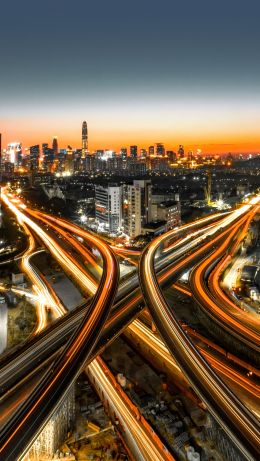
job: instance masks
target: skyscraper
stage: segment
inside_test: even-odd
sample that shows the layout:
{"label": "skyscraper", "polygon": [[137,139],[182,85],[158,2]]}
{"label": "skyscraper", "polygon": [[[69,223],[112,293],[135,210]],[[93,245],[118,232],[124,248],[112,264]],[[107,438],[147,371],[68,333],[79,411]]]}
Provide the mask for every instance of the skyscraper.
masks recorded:
{"label": "skyscraper", "polygon": [[21,143],[17,142],[13,142],[9,144],[8,145],[7,150],[8,158],[9,162],[13,163],[15,167],[17,167],[21,166],[22,162],[22,148]]}
{"label": "skyscraper", "polygon": [[143,158],[147,157],[147,150],[143,148],[141,149],[140,150],[140,157]]}
{"label": "skyscraper", "polygon": [[83,121],[82,126],[82,158],[85,158],[88,151],[88,133],[87,122],[85,121]]}
{"label": "skyscraper", "polygon": [[161,143],[157,143],[156,146],[156,155],[163,156],[165,155],[165,149],[163,144]]}
{"label": "skyscraper", "polygon": [[105,186],[97,185],[95,187],[95,211],[96,221],[99,226],[104,230],[108,232],[116,233],[122,225],[122,186],[116,185],[109,185]]}
{"label": "skyscraper", "polygon": [[38,170],[39,166],[40,148],[40,146],[39,145],[35,145],[30,147],[30,169],[33,170]]}
{"label": "skyscraper", "polygon": [[127,156],[127,148],[123,147],[122,147],[120,151],[121,158],[124,160],[126,160]]}
{"label": "skyscraper", "polygon": [[123,222],[124,230],[125,234],[132,238],[136,237],[136,236],[141,234],[141,224],[142,220],[141,211],[141,189],[139,184],[133,184],[131,185],[124,185],[123,188],[124,192],[123,193]]}
{"label": "skyscraper", "polygon": [[184,158],[185,154],[185,153],[183,145],[179,145],[178,154],[179,158]]}
{"label": "skyscraper", "polygon": [[149,151],[149,156],[154,155],[154,146],[152,145],[150,147],[149,145],[148,153]]}
{"label": "skyscraper", "polygon": [[53,137],[52,147],[54,152],[54,156],[57,157],[58,155],[58,139],[55,135],[55,137]]}
{"label": "skyscraper", "polygon": [[136,159],[137,157],[137,146],[133,145],[135,146],[130,146],[130,156],[132,159]]}

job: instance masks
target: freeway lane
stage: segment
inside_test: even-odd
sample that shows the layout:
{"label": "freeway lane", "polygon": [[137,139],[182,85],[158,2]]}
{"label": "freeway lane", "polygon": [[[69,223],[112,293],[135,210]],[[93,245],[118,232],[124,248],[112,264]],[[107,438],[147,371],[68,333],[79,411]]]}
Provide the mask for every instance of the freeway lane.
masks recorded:
{"label": "freeway lane", "polygon": [[96,388],[102,400],[106,400],[109,404],[111,412],[116,414],[124,431],[124,438],[126,438],[132,454],[137,461],[174,461],[174,459],[155,432],[142,415],[137,407],[135,407],[116,380],[101,358],[98,357],[88,366],[86,371],[91,381]]}
{"label": "freeway lane", "polygon": [[[61,325],[59,321],[51,327],[51,331],[42,332],[40,336],[16,349],[15,353],[11,352],[2,358],[2,364],[7,363],[5,367],[1,369],[1,382],[2,392],[6,389],[10,389],[17,380],[24,376],[28,375],[32,369],[37,369],[39,363],[41,363],[52,353],[64,344],[84,314],[84,308],[80,308],[76,313],[71,313],[61,320]],[[127,294],[132,293],[127,301],[127,296],[113,313],[112,318],[106,325],[107,327],[105,331],[104,340],[103,344],[99,343],[101,348],[118,335],[124,328],[138,313],[142,307],[142,297],[138,290],[133,291],[134,287],[138,285],[136,275],[133,278],[123,283],[121,296],[119,294],[119,300],[122,295],[123,291]],[[156,262],[157,269],[168,265],[170,260],[168,255],[166,260]],[[177,251],[178,255],[186,252],[186,247]],[[167,277],[171,277],[171,271],[167,270]],[[194,240],[189,245],[189,247],[194,244]],[[200,222],[207,222],[208,218]],[[165,281],[165,277],[159,279]],[[16,360],[10,360],[13,356]],[[199,229],[198,234],[201,234]],[[114,324],[117,327],[113,328]]]}
{"label": "freeway lane", "polygon": [[[29,374],[32,369],[37,369],[38,363],[42,363],[46,358],[52,354],[66,342],[84,315],[84,308],[82,307],[72,312],[51,326],[48,330],[43,332],[38,336],[22,345],[13,352],[12,350],[1,359],[1,375],[0,382],[2,389],[2,393],[6,389],[10,389],[17,380]],[[106,324],[103,343],[100,342],[99,347],[103,347],[110,341],[123,330],[125,325],[129,323],[138,313],[142,307],[142,298],[138,290],[133,291],[138,284],[135,275],[123,284],[125,295],[114,307],[111,319]],[[161,274],[159,279],[161,283],[166,281],[171,277],[173,270],[166,268]],[[157,261],[157,270],[162,264]],[[180,260],[179,270],[181,270],[182,265]],[[117,295],[117,300],[122,297]],[[101,350],[97,348],[97,353]],[[129,292],[132,294],[128,297]]]}
{"label": "freeway lane", "polygon": [[[235,389],[239,388],[240,392],[245,400],[250,402],[252,411],[257,413],[257,417],[259,414],[260,385],[252,382],[248,377],[243,374],[238,372],[235,368],[230,366],[227,362],[221,360],[209,350],[200,346],[197,346],[201,352],[213,368],[219,372],[224,378],[228,380]],[[182,373],[169,351],[157,334],[151,331],[152,330],[139,320],[135,320],[125,331],[124,334],[128,337],[132,335],[136,338],[137,344],[141,341],[144,342],[148,346],[152,353],[158,355],[162,363],[168,364],[176,372]]]}
{"label": "freeway lane", "polygon": [[103,258],[103,273],[99,287],[91,303],[90,309],[88,310],[76,331],[67,345],[46,373],[40,383],[36,387],[28,400],[26,400],[15,414],[10,422],[1,430],[0,435],[1,444],[0,449],[0,456],[7,461],[12,461],[24,455],[30,445],[35,439],[46,423],[51,414],[57,407],[89,358],[92,350],[97,342],[106,319],[113,303],[118,283],[118,266],[115,256],[109,248],[97,238],[89,234],[89,239],[98,249]]}
{"label": "freeway lane", "polygon": [[[243,325],[246,325],[248,329],[250,329],[258,334],[258,344],[260,344],[260,323],[259,316],[255,313],[249,314],[243,311],[242,317],[241,314],[241,310],[224,292],[221,288],[220,283],[220,279],[223,272],[229,263],[230,261],[230,256],[234,257],[237,248],[232,248],[229,255],[224,257],[217,265],[210,275],[208,281],[210,290],[214,297],[220,301],[222,301],[222,305],[229,307],[228,311],[230,315],[234,318],[238,318],[238,321],[243,321]],[[246,232],[252,220],[249,220],[247,224]],[[243,236],[242,234],[240,239],[242,242]]]}
{"label": "freeway lane", "polygon": [[[119,326],[120,324],[120,320],[121,318],[121,322],[123,325],[121,325],[121,331],[124,328],[124,321],[122,321],[122,316],[120,315],[122,314],[118,315],[118,319],[117,319],[119,322]],[[140,295],[137,294],[135,300],[134,298],[134,302],[138,302],[138,300],[141,301],[141,299]],[[129,311],[130,306],[131,307],[131,303],[129,303],[130,305],[128,306],[126,306],[125,312]],[[113,338],[115,337],[113,333]]]}
{"label": "freeway lane", "polygon": [[[0,383],[1,394],[10,387],[21,377],[29,373],[33,366],[37,366],[38,362],[46,359],[46,354],[55,350],[68,338],[75,325],[74,320],[79,318],[83,313],[84,309],[79,309],[79,317],[76,316],[78,312],[68,314],[65,318],[55,323],[46,332],[42,332],[39,337],[20,345],[13,352],[12,350],[0,359],[1,372]],[[180,257],[197,244],[200,244],[204,237],[200,235],[200,230],[198,230],[198,240],[194,239],[188,243],[185,237],[185,247],[178,245],[178,249],[171,255],[163,256],[161,260],[158,258],[155,269],[160,270],[166,266],[166,267],[178,257]],[[138,278],[135,274],[134,276],[122,283],[118,291],[117,298],[117,302],[124,296],[132,292],[138,285]],[[212,217],[207,217],[194,223],[183,226],[179,229],[173,231],[172,235],[177,235],[184,230],[189,229],[193,229],[206,223],[212,219]],[[86,237],[87,232],[65,221],[59,219],[58,222],[63,222],[63,226],[69,226],[68,230],[75,232],[79,232],[81,236]],[[171,275],[171,270],[169,270],[163,280],[167,280]],[[60,328],[60,323],[64,324],[64,329]],[[137,304],[143,299],[139,296]],[[51,219],[57,221],[55,217]],[[97,288],[95,284],[94,290]],[[127,306],[130,304],[125,302]]]}
{"label": "freeway lane", "polygon": [[[140,263],[139,276],[144,297],[157,327],[171,352],[176,359],[186,376],[202,400],[204,400],[213,414],[246,458],[251,461],[258,458],[260,444],[259,423],[242,404],[211,368],[207,362],[201,355],[183,330],[172,310],[168,305],[162,293],[157,280],[154,267],[155,252],[168,236],[166,234],[154,240],[144,251]],[[236,232],[245,220],[245,215],[259,199],[252,201],[251,206],[245,206],[234,212],[226,221],[226,225]],[[222,231],[222,236],[227,235],[229,231]],[[219,238],[214,238],[211,245]],[[202,247],[197,253],[204,251]],[[188,262],[191,256],[186,256]],[[235,224],[231,225],[233,220]],[[203,246],[206,248],[208,244]]]}
{"label": "freeway lane", "polygon": [[96,289],[96,285],[83,273],[82,269],[77,262],[72,256],[65,252],[63,248],[59,244],[59,242],[50,236],[37,224],[20,210],[25,208],[21,204],[19,200],[11,200],[2,188],[1,198],[4,202],[11,210],[16,216],[18,220],[23,222],[28,225],[42,241],[49,250],[54,258],[58,261],[66,273],[71,274],[72,278],[75,274],[76,275],[84,291],[88,291],[89,293],[94,294]]}
{"label": "freeway lane", "polygon": [[33,235],[25,224],[22,221],[21,224],[24,228],[29,240],[29,246],[27,250],[21,259],[20,265],[22,270],[26,273],[28,277],[31,281],[34,289],[38,295],[38,316],[39,322],[35,333],[39,332],[46,327],[47,323],[46,306],[50,307],[56,319],[57,318],[66,313],[66,310],[50,285],[46,279],[41,275],[41,277],[35,268],[31,263],[30,260],[33,255],[37,254],[35,240]]}
{"label": "freeway lane", "polygon": [[[205,313],[222,326],[231,334],[259,353],[260,351],[260,337],[259,330],[260,322],[247,315],[222,293],[218,283],[219,277],[224,265],[229,261],[236,251],[238,246],[245,236],[251,221],[259,210],[257,205],[249,216],[243,228],[237,236],[230,250],[228,240],[221,245],[216,252],[204,259],[204,261],[194,268],[190,277],[190,283],[194,297],[198,303],[203,309]],[[222,258],[213,271],[212,270],[212,265],[220,257]],[[209,270],[212,271],[209,278],[209,289],[206,283]],[[226,254],[229,249],[228,255]]]}
{"label": "freeway lane", "polygon": [[[46,332],[42,332],[39,336],[27,341],[13,351],[12,350],[1,358],[1,377],[0,379],[1,393],[10,388],[20,379],[30,373],[30,371],[36,367],[51,354],[64,344],[84,314],[84,308],[79,308],[76,312],[72,312],[64,318],[53,324]],[[196,243],[194,239],[193,242],[173,253],[171,260],[169,256],[161,260],[157,259],[156,266],[158,270],[174,261],[175,257],[181,256]],[[119,292],[117,296],[117,300],[133,291],[138,284],[137,276],[134,276],[120,285]],[[131,295],[130,300],[135,299],[135,316],[141,308],[141,303],[142,299],[139,293],[136,291],[134,296]],[[124,305],[126,307],[124,310],[125,317],[129,322],[131,319],[131,314],[129,311],[133,302],[127,302],[125,296]],[[170,268],[160,279],[161,282],[166,282],[173,272]],[[211,219],[207,218],[195,223],[195,228],[200,224],[205,223]],[[183,227],[192,229],[194,225],[183,226]],[[172,235],[177,235],[179,231],[174,231]],[[81,228],[80,232],[86,233]],[[182,267],[180,260],[180,271]],[[198,243],[202,243],[199,239]],[[201,234],[199,229],[198,234]]]}
{"label": "freeway lane", "polygon": [[[191,225],[190,225],[191,228],[195,226]],[[122,327],[123,329],[123,326]]]}

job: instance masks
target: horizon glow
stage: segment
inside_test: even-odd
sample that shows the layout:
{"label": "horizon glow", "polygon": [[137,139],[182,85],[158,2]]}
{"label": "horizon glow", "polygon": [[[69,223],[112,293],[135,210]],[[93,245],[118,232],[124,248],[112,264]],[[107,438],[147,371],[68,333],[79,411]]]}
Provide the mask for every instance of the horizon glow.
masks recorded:
{"label": "horizon glow", "polygon": [[81,148],[81,125],[83,120],[88,121],[89,137],[89,150],[110,149],[117,151],[122,147],[136,144],[140,149],[162,141],[168,149],[177,150],[179,144],[183,144],[186,151],[201,148],[203,153],[222,153],[233,152],[258,153],[260,149],[260,67],[259,54],[260,32],[258,21],[260,14],[260,1],[250,0],[250,8],[241,0],[220,1],[216,5],[204,0],[183,3],[164,0],[160,6],[156,0],[133,0],[129,5],[117,0],[93,3],[80,0],[74,5],[68,0],[47,0],[42,4],[36,4],[34,0],[14,1],[15,7],[4,2],[1,12],[3,18],[0,30],[0,41],[3,48],[0,77],[0,131],[3,137],[3,148],[16,139],[25,147],[46,142],[51,144],[53,135],[58,137],[59,147]]}

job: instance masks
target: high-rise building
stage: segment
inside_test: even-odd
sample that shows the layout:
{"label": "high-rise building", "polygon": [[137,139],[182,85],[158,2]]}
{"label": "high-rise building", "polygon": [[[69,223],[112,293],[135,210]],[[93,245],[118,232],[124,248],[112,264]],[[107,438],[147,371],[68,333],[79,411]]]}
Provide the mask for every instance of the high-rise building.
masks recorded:
{"label": "high-rise building", "polygon": [[6,157],[7,161],[14,164],[14,167],[18,167],[22,165],[22,147],[21,143],[17,142],[13,142],[9,144],[7,148]]}
{"label": "high-rise building", "polygon": [[54,159],[54,150],[51,148],[47,147],[46,146],[44,150],[43,165],[43,169],[48,172],[52,172],[53,171]]}
{"label": "high-rise building", "polygon": [[126,170],[127,168],[127,149],[126,147],[122,147],[120,151],[120,156],[122,160],[122,169]]}
{"label": "high-rise building", "polygon": [[135,145],[131,146],[130,147],[130,158],[135,159],[137,158],[137,146]]}
{"label": "high-rise building", "polygon": [[88,151],[88,131],[87,122],[85,121],[83,121],[82,126],[82,156],[83,160],[85,158]]}
{"label": "high-rise building", "polygon": [[30,162],[30,169],[33,170],[38,170],[39,166],[40,148],[40,146],[39,145],[35,145],[30,147],[30,156],[29,154]]}
{"label": "high-rise building", "polygon": [[154,147],[152,144],[150,147],[149,145],[148,153],[149,151],[149,156],[153,156],[154,154]]}
{"label": "high-rise building", "polygon": [[165,155],[165,151],[164,144],[160,143],[157,143],[156,146],[156,155],[163,156]]}
{"label": "high-rise building", "polygon": [[142,158],[146,158],[147,156],[147,150],[145,149],[140,149],[140,157]]}
{"label": "high-rise building", "polygon": [[85,160],[85,166],[86,172],[92,173],[93,172],[97,170],[98,170],[98,163],[99,159],[94,155],[87,154]]}
{"label": "high-rise building", "polygon": [[44,158],[45,154],[46,149],[48,149],[48,143],[43,143],[42,146],[42,155]]}
{"label": "high-rise building", "polygon": [[74,171],[74,166],[73,151],[71,146],[69,145],[68,145],[66,150],[65,163],[65,172],[68,173],[72,174]]}
{"label": "high-rise building", "polygon": [[123,160],[125,160],[127,157],[127,149],[126,147],[122,147],[120,151],[120,155]]}
{"label": "high-rise building", "polygon": [[178,153],[178,157],[182,159],[183,157],[184,159],[185,154],[184,147],[183,145],[179,145]]}
{"label": "high-rise building", "polygon": [[152,193],[152,187],[151,180],[145,180],[142,179],[138,180],[134,180],[133,183],[134,186],[138,186],[140,189],[141,199],[140,197],[141,203],[141,226],[145,225],[146,224],[151,221],[151,215]]}
{"label": "high-rise building", "polygon": [[173,151],[171,150],[166,152],[166,156],[167,156],[170,162],[171,163],[172,163],[176,162],[177,158],[177,154]]}
{"label": "high-rise building", "polygon": [[58,155],[58,139],[55,135],[55,137],[53,137],[52,148],[54,152],[54,156],[57,157]]}
{"label": "high-rise building", "polygon": [[114,185],[103,186],[97,185],[95,188],[95,209],[96,221],[99,226],[104,230],[110,233],[114,233],[118,232],[122,225],[122,186]]}
{"label": "high-rise building", "polygon": [[123,225],[125,234],[131,238],[135,238],[137,236],[141,234],[141,189],[139,184],[133,184],[131,185],[124,185],[123,200]]}
{"label": "high-rise building", "polygon": [[192,161],[194,159],[193,152],[194,151],[189,150],[188,153],[188,161]]}

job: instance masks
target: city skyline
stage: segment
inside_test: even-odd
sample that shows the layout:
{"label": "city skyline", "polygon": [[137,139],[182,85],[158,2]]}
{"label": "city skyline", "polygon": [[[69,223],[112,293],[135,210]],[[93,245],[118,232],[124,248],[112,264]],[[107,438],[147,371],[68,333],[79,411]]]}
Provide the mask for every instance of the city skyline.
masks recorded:
{"label": "city skyline", "polygon": [[[236,154],[260,154],[260,148],[257,143],[250,142],[238,144],[234,142],[224,143],[219,143],[209,142],[208,144],[200,143],[186,143],[181,139],[173,141],[162,139],[152,139],[147,137],[143,142],[138,143],[134,137],[133,137],[124,142],[106,142],[104,137],[100,142],[98,139],[90,140],[88,152],[93,153],[100,149],[107,150],[111,150],[119,154],[122,148],[127,148],[128,154],[130,156],[130,147],[133,145],[137,145],[138,155],[140,154],[140,150],[144,149],[148,150],[150,146],[162,143],[166,150],[173,150],[177,152],[180,145],[183,145],[185,150],[185,156],[189,151],[198,152],[202,155],[224,155],[229,153]],[[72,142],[68,135],[62,136],[52,135],[49,133],[44,137],[40,137],[28,138],[29,142],[24,142],[25,137],[20,138],[16,137],[6,139],[8,134],[5,132],[3,137],[2,148],[6,149],[8,145],[15,143],[21,144],[23,150],[29,149],[31,146],[38,145],[40,146],[45,143],[52,145],[53,139],[57,138],[59,143],[59,149],[65,149],[71,146],[74,149],[82,149],[82,129],[80,124],[80,129],[78,129],[78,137],[75,136],[75,141]]]}
{"label": "city skyline", "polygon": [[[80,126],[81,120],[88,120],[91,135],[89,141],[90,151],[102,146],[117,150],[124,145],[136,144],[142,147],[152,142],[164,142],[166,146],[173,147],[183,143],[188,149],[200,148],[206,153],[245,152],[258,152],[260,148],[260,108],[258,44],[260,40],[260,34],[257,21],[260,7],[258,2],[252,0],[248,9],[242,1],[225,3],[221,2],[213,6],[204,1],[182,5],[166,0],[159,9],[156,2],[133,2],[127,6],[116,0],[100,6],[78,0],[76,9],[67,1],[53,3],[49,1],[36,8],[34,2],[28,0],[23,6],[17,2],[15,16],[11,5],[3,5],[2,14],[5,19],[0,30],[0,39],[5,51],[2,60],[0,80],[0,126],[6,143],[18,140],[28,147],[57,135],[65,148],[68,143],[79,148],[81,144]],[[85,22],[86,16],[88,20],[87,28]]]}

